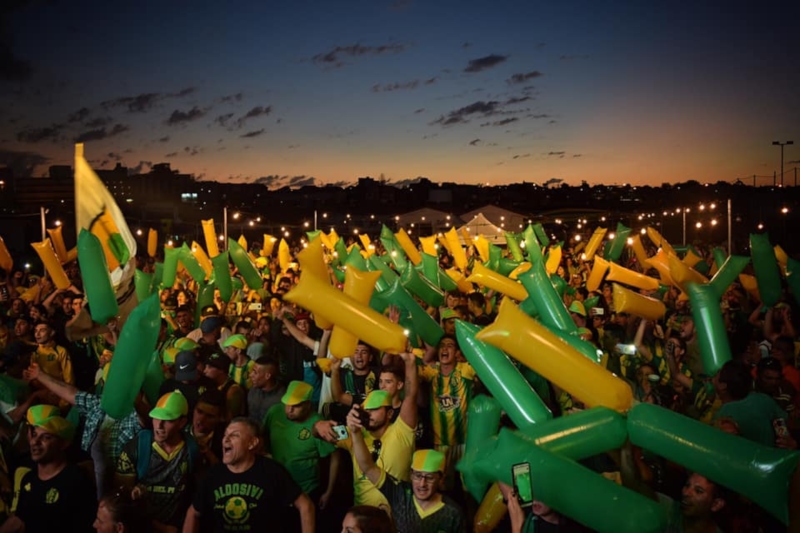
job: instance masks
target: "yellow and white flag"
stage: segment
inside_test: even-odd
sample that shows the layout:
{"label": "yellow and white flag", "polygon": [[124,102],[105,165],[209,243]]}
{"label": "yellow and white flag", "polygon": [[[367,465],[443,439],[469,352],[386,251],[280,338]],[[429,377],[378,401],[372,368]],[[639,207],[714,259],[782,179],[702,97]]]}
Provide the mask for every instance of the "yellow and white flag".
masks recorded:
{"label": "yellow and white flag", "polygon": [[[76,233],[84,229],[96,235],[102,244],[119,309],[116,328],[120,331],[128,316],[138,303],[135,291],[135,261],[137,245],[120,209],[111,194],[84,158],[83,144],[75,144],[75,167],[74,171],[75,193]],[[102,326],[92,322],[89,312],[85,308],[67,332],[70,339],[77,339],[92,335]]]}

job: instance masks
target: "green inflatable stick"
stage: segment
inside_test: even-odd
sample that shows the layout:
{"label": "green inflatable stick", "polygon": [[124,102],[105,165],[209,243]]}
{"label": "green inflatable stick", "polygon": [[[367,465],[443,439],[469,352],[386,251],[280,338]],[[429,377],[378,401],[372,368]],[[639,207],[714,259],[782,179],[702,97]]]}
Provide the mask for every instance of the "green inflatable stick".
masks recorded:
{"label": "green inflatable stick", "polygon": [[717,272],[708,284],[713,287],[718,297],[721,298],[727,289],[738,277],[750,261],[750,257],[730,255],[719,267]]}
{"label": "green inflatable stick", "polygon": [[781,288],[780,273],[773,247],[770,243],[768,233],[762,234],[750,234],[750,243],[753,266],[758,285],[758,289],[762,304],[768,307],[774,306],[779,300],[781,296]]}
{"label": "green inflatable stick", "polygon": [[228,250],[231,260],[236,266],[243,279],[250,289],[257,290],[263,288],[263,280],[258,270],[251,260],[247,253],[237,241],[229,237],[228,244]]}
{"label": "green inflatable stick", "polygon": [[710,271],[710,268],[708,264],[705,260],[703,260],[696,264],[693,268],[698,272],[705,275]]}
{"label": "green inflatable stick", "polygon": [[77,242],[78,259],[81,266],[81,277],[92,320],[100,324],[105,324],[112,318],[118,316],[119,308],[114,288],[111,281],[105,256],[102,246],[98,237],[85,229],[81,229]]}
{"label": "green inflatable stick", "polygon": [[345,270],[342,269],[337,266],[332,266],[332,271],[334,275],[334,276],[339,283],[344,283],[345,281]]}
{"label": "green inflatable stick", "polygon": [[499,247],[492,243],[489,243],[488,247],[489,251],[489,260],[485,264],[486,267],[493,271],[498,271],[500,259],[502,255],[502,251]]}
{"label": "green inflatable stick", "polygon": [[720,297],[714,287],[707,284],[701,285],[694,283],[689,283],[687,289],[691,305],[691,309],[696,329],[702,363],[706,374],[714,376],[725,363],[731,360],[731,352],[728,340],[727,333],[720,306]]}
{"label": "green inflatable stick", "polygon": [[199,328],[200,322],[200,316],[203,308],[210,305],[216,305],[214,301],[215,283],[204,283],[199,286],[197,297],[197,305],[195,315],[195,323]]}
{"label": "green inflatable stick", "polygon": [[191,251],[191,250],[185,242],[179,250],[179,259],[194,280],[198,283],[205,281],[206,275],[205,271]]}
{"label": "green inflatable stick", "polygon": [[337,258],[340,263],[344,263],[348,257],[348,253],[347,248],[343,239],[339,238],[334,245],[334,249],[336,253]]}
{"label": "green inflatable stick", "polygon": [[154,271],[152,279],[152,284],[150,289],[150,293],[160,291],[162,286],[164,270],[164,263],[156,261],[158,262],[155,262]]}
{"label": "green inflatable stick", "polygon": [[134,278],[136,295],[139,302],[143,301],[152,293],[153,285],[153,274],[144,273],[142,270],[136,269]]}
{"label": "green inflatable stick", "polygon": [[713,248],[712,254],[714,258],[714,261],[718,270],[721,269],[727,258],[726,252],[720,247]]}
{"label": "green inflatable stick", "polygon": [[502,275],[508,277],[510,273],[516,269],[519,266],[520,262],[505,257],[501,257],[498,264],[497,272]]}
{"label": "green inflatable stick", "polygon": [[[401,280],[397,280],[388,291],[381,292],[377,297],[383,302],[382,308],[372,307],[382,314],[389,305],[395,305],[404,310],[412,323],[417,334],[421,337],[423,341],[432,346],[437,346],[444,333],[440,324],[429,315],[426,311],[401,284]],[[401,325],[405,326],[401,319]]]}
{"label": "green inflatable stick", "polygon": [[158,351],[156,349],[151,356],[146,372],[144,381],[142,388],[150,405],[155,405],[159,398],[159,392],[162,385],[165,380]]}
{"label": "green inflatable stick", "polygon": [[560,276],[554,273],[550,275],[550,280],[552,285],[556,291],[560,298],[563,298],[568,286],[566,280]]}
{"label": "green inflatable stick", "polygon": [[598,306],[600,296],[593,296],[595,297],[586,298],[584,301],[584,306],[588,313],[589,310]]}
{"label": "green inflatable stick", "polygon": [[533,225],[533,229],[537,238],[543,247],[549,246],[550,241],[541,223],[537,223]]}
{"label": "green inflatable stick", "polygon": [[598,406],[566,416],[555,418],[544,423],[521,430],[520,433],[540,446],[551,452],[573,460],[579,460],[621,447],[628,438],[626,420],[620,413],[606,407]]}
{"label": "green inflatable stick", "polygon": [[150,360],[150,355],[155,349],[160,327],[161,317],[160,302],[157,294],[153,294],[136,306],[122,327],[101,399],[101,407],[110,417],[119,420],[125,417],[133,411],[134,401],[140,390],[145,378]]}
{"label": "green inflatable stick", "polygon": [[788,492],[790,481],[800,459],[800,452],[768,447],[738,436],[728,434],[713,427],[652,404],[641,403],[634,406],[628,413],[628,432],[632,443],[702,475],[750,499],[785,524],[789,521]]}
{"label": "green inflatable stick", "polygon": [[[465,455],[463,460],[469,460],[469,450],[476,449],[480,443],[492,438],[496,438],[498,431],[502,414],[502,409],[498,401],[491,397],[481,394],[471,400],[468,409],[467,418],[470,422],[467,426],[466,435]],[[482,500],[487,489],[487,483],[466,472],[463,477],[465,487],[477,502]]]}
{"label": "green inflatable stick", "polygon": [[175,283],[180,250],[179,248],[171,248],[165,247],[164,252],[165,256],[163,274],[161,279],[163,288],[171,288]]}
{"label": "green inflatable stick", "polygon": [[529,224],[523,232],[523,240],[528,259],[531,263],[541,262],[544,260],[539,242],[536,236],[533,226]]}
{"label": "green inflatable stick", "polygon": [[361,271],[366,273],[367,269],[366,263],[361,253],[360,247],[358,245],[354,245],[344,261],[345,266],[352,266]]}
{"label": "green inflatable stick", "polygon": [[231,283],[232,289],[234,293],[240,291],[244,290],[244,284],[241,278],[237,276],[231,276]]}
{"label": "green inflatable stick", "polygon": [[614,238],[611,242],[605,249],[604,259],[613,262],[618,261],[622,253],[627,242],[627,240],[631,232],[631,228],[626,227],[620,222],[618,222]]}
{"label": "green inflatable stick", "polygon": [[321,233],[321,230],[315,230],[313,231],[307,231],[306,233],[308,242],[310,243],[315,239],[319,237]]}
{"label": "green inflatable stick", "polygon": [[441,270],[439,266],[438,257],[424,252],[420,254],[422,259],[420,265],[423,276],[436,287],[442,289],[442,283],[440,277]]}
{"label": "green inflatable stick", "polygon": [[391,286],[399,277],[397,273],[385,262],[379,257],[373,254],[370,257],[367,263],[367,271],[381,271],[381,278],[387,285]]}
{"label": "green inflatable stick", "polygon": [[533,318],[537,318],[539,316],[539,312],[537,308],[535,303],[529,295],[526,299],[521,302],[519,307],[524,313]]}
{"label": "green inflatable stick", "polygon": [[538,311],[540,321],[544,324],[568,334],[577,332],[577,328],[561,298],[553,286],[550,278],[547,274],[544,263],[540,261],[532,263],[532,267],[518,277]]}
{"label": "green inflatable stick", "polygon": [[[601,532],[630,533],[663,532],[666,525],[666,511],[659,503],[613,482],[569,459],[546,449],[518,432],[502,428],[497,439],[485,439],[472,454],[468,465],[463,460],[457,465],[462,472],[474,473],[479,479],[502,482],[512,486],[512,469],[515,464],[529,463],[534,476],[536,498],[548,506],[588,527]],[[614,512],[608,512],[613,506]],[[565,419],[572,419],[572,414]]]}
{"label": "green inflatable stick", "polygon": [[458,284],[439,266],[439,280],[440,284],[439,287],[444,291],[448,292],[452,292],[458,290]]}
{"label": "green inflatable stick", "polygon": [[415,268],[409,263],[403,272],[400,278],[401,285],[414,295],[418,297],[431,307],[441,307],[444,303],[444,294],[439,288],[432,285],[427,279],[420,277]]}
{"label": "green inflatable stick", "polygon": [[507,248],[513,259],[515,261],[518,263],[523,261],[524,259],[520,245],[519,236],[512,232],[505,232],[504,235],[505,235]]}
{"label": "green inflatable stick", "polygon": [[581,338],[577,335],[577,330],[573,333],[567,333],[564,331],[546,324],[542,322],[544,326],[554,334],[560,337],[565,342],[578,351],[588,359],[595,363],[600,363],[602,356],[602,351],[594,344]]}
{"label": "green inflatable stick", "polygon": [[222,252],[218,255],[211,259],[213,270],[214,283],[220,291],[220,297],[225,303],[230,302],[233,294],[233,287],[229,262],[229,254],[227,250]]}
{"label": "green inflatable stick", "polygon": [[456,320],[456,335],[462,352],[477,373],[479,378],[493,396],[501,405],[513,423],[520,429],[528,428],[553,418],[551,412],[505,353],[500,349],[476,339],[475,334],[482,328],[461,320]]}

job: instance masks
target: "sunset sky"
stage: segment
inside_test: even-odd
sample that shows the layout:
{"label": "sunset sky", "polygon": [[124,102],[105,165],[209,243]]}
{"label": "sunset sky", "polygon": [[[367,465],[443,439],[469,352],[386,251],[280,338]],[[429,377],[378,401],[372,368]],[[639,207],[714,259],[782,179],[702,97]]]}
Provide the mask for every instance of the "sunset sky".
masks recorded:
{"label": "sunset sky", "polygon": [[71,164],[73,142],[85,141],[87,157],[96,168],[113,168],[117,162],[141,172],[160,161],[205,180],[262,182],[268,185],[348,183],[367,175],[397,183],[423,176],[438,182],[503,184],[523,181],[539,183],[555,178],[569,182],[654,184],[694,179],[703,182],[771,175],[780,169],[780,150],[771,141],[796,141],[784,149],[787,172],[800,164],[800,36],[796,26],[798,2],[637,2],[468,0],[189,1],[5,0],[0,29],[0,165],[11,165],[17,175],[45,175],[50,164]]}

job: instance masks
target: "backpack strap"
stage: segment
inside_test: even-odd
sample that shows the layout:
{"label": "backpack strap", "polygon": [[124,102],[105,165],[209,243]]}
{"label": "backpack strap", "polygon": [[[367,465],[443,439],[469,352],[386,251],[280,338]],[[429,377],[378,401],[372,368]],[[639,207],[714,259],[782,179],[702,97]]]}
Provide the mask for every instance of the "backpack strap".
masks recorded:
{"label": "backpack strap", "polygon": [[137,466],[136,470],[137,474],[137,481],[141,481],[145,476],[148,470],[149,466],[153,440],[153,434],[152,430],[141,430],[137,437]]}

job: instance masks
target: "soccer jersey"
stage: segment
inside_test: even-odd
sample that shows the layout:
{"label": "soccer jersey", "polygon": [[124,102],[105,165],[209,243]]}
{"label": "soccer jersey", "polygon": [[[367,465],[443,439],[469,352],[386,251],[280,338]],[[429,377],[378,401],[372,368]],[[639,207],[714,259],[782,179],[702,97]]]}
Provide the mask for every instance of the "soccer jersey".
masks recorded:
{"label": "soccer jersey", "polygon": [[250,389],[252,385],[250,378],[250,371],[255,363],[253,360],[248,360],[242,367],[232,364],[229,371],[229,378],[246,390]]}
{"label": "soccer jersey", "polygon": [[148,490],[147,503],[147,511],[150,518],[169,525],[180,526],[191,501],[191,459],[185,440],[168,455],[154,440],[151,445],[149,463],[146,473],[140,480],[137,473],[139,440],[142,436],[141,432],[126,444],[117,462],[117,474],[123,476],[132,476],[137,478],[137,484],[143,485]]}
{"label": "soccer jersey", "polygon": [[382,471],[378,484],[381,492],[387,499],[392,509],[392,515],[398,531],[403,532],[428,533],[465,533],[467,529],[464,514],[457,504],[446,495],[442,495],[442,500],[437,504],[423,510],[415,499],[411,483],[407,481],[401,481]]}
{"label": "soccer jersey", "polygon": [[47,532],[56,530],[60,526],[76,532],[91,532],[96,509],[94,497],[95,489],[91,479],[76,465],[70,463],[52,479],[40,480],[35,468],[20,467],[14,473],[14,497],[11,510],[25,523],[25,533]]}
{"label": "soccer jersey", "polygon": [[451,446],[465,444],[466,438],[467,416],[468,405],[472,396],[473,382],[476,374],[473,368],[467,363],[458,363],[448,376],[442,375],[439,366],[424,366],[419,369],[420,377],[430,382],[431,390],[431,421],[433,430],[434,446]]}
{"label": "soccer jersey", "polygon": [[377,380],[374,372],[372,371],[365,375],[356,375],[354,371],[350,369],[346,369],[340,372],[340,381],[344,392],[349,394],[353,397],[354,403],[360,404],[372,390],[376,389]]}
{"label": "soccer jersey", "polygon": [[260,531],[275,531],[281,529],[282,524],[275,524],[278,511],[292,505],[302,492],[286,470],[277,461],[258,455],[253,466],[246,471],[238,474],[231,472],[226,465],[219,463],[210,468],[193,499],[193,507],[200,515],[204,530],[216,533]]}
{"label": "soccer jersey", "polygon": [[[375,463],[383,470],[397,479],[408,481],[410,471],[415,439],[415,430],[407,425],[402,418],[398,418],[396,422],[390,424],[380,439],[381,443]],[[387,499],[360,469],[353,455],[351,438],[348,438],[337,442],[337,446],[347,450],[351,453],[353,468],[354,490],[354,504],[375,506],[388,505]],[[376,450],[375,438],[367,431],[362,431],[369,451]]]}
{"label": "soccer jersey", "polygon": [[268,440],[273,458],[284,466],[305,493],[309,494],[319,486],[320,478],[320,458],[328,456],[336,450],[335,446],[321,439],[314,438],[312,434],[313,425],[323,418],[317,413],[312,413],[304,422],[297,422],[289,420],[286,415],[283,403],[272,406],[265,417],[263,425],[265,436]]}
{"label": "soccer jersey", "polygon": [[71,362],[67,350],[61,346],[55,345],[51,347],[39,346],[31,357],[31,363],[37,363],[41,371],[58,380],[75,385]]}

